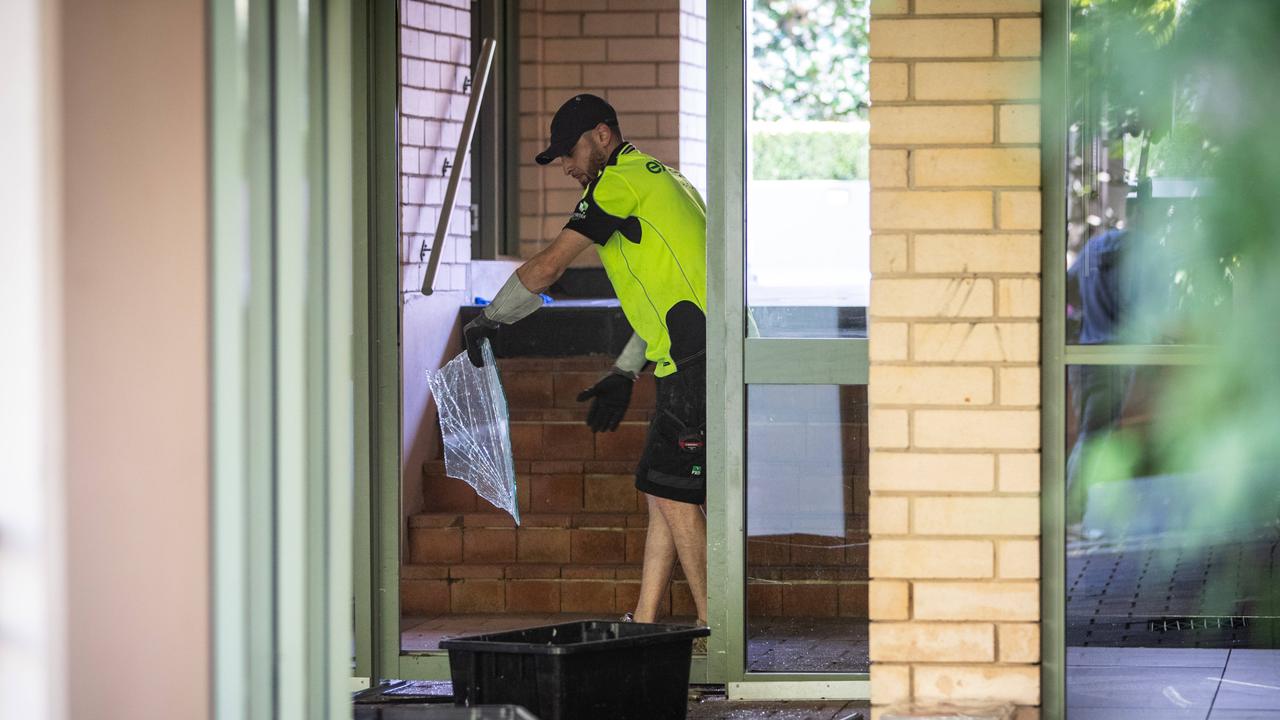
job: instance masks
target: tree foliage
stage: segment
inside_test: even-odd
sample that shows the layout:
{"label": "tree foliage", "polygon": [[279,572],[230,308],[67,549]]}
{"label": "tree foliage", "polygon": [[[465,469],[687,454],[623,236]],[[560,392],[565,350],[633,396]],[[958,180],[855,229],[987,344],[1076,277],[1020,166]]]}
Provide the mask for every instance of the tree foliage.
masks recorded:
{"label": "tree foliage", "polygon": [[868,69],[869,0],[754,0],[751,30],[751,82],[754,94],[753,119],[763,121],[790,120],[841,120],[855,117],[865,118],[869,102]]}
{"label": "tree foliage", "polygon": [[752,135],[752,178],[758,180],[845,180],[866,179],[868,175],[868,127],[864,121],[846,122],[789,122],[767,123],[758,125]]}

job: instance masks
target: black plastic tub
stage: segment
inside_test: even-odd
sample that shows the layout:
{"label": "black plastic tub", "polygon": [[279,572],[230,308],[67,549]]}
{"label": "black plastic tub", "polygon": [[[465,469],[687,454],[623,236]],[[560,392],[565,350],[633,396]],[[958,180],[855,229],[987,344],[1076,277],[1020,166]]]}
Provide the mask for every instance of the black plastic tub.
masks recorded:
{"label": "black plastic tub", "polygon": [[585,621],[441,641],[441,647],[449,651],[455,705],[512,704],[523,706],[543,720],[683,720],[686,716],[688,682],[693,638],[709,635],[708,628],[657,624]]}

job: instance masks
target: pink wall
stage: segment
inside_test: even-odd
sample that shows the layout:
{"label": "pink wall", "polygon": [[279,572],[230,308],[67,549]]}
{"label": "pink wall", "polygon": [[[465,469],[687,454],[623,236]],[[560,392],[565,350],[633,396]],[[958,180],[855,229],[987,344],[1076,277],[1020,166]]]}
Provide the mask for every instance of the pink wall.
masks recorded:
{"label": "pink wall", "polygon": [[60,41],[62,48],[64,185],[63,316],[65,339],[65,422],[68,580],[69,710],[73,718],[192,719],[208,717],[210,700],[208,362],[205,4],[202,0],[118,1],[64,0]]}

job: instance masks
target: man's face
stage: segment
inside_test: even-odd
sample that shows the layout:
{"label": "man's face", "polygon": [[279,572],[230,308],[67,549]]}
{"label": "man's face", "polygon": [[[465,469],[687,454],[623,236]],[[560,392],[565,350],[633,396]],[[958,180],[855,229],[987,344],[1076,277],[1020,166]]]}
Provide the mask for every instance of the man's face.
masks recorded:
{"label": "man's face", "polygon": [[584,189],[591,181],[595,179],[603,168],[608,158],[603,145],[599,138],[599,125],[595,130],[589,131],[583,134],[568,154],[560,158],[564,174],[574,177]]}

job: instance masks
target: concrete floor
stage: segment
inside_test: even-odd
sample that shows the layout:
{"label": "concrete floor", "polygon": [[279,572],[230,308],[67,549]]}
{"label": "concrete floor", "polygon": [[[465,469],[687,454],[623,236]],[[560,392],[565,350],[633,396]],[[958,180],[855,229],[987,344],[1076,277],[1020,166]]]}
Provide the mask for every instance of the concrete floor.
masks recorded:
{"label": "concrete floor", "polygon": [[[870,716],[870,705],[862,701],[795,702],[744,702],[727,700],[721,690],[690,688],[686,720],[868,720]],[[450,689],[449,683],[415,683],[406,691],[433,695],[433,703],[427,704],[396,702],[357,702],[354,720],[407,720],[406,715],[412,716],[414,707],[420,710],[425,719],[429,710],[440,711],[450,706],[445,699]],[[389,713],[381,712],[388,708],[395,708],[395,718],[388,718]]]}
{"label": "concrete floor", "polygon": [[[691,701],[688,708],[687,720],[866,720],[870,717],[870,705],[862,703],[738,702],[716,699],[715,700]],[[363,711],[355,716],[356,720],[391,720],[372,713],[372,706],[365,706]],[[407,720],[402,715],[395,720]],[[424,720],[432,717],[425,714],[424,708]]]}
{"label": "concrete floor", "polygon": [[1067,696],[1068,720],[1116,720],[1132,718],[1173,718],[1195,720],[1280,720],[1280,650],[1234,649],[1124,648],[1093,648],[1069,647],[1067,653]]}

